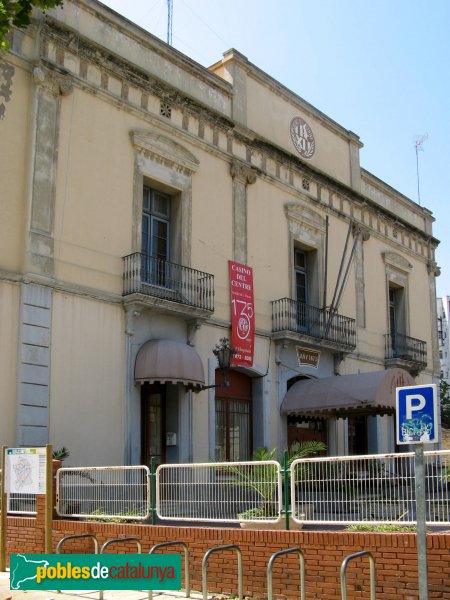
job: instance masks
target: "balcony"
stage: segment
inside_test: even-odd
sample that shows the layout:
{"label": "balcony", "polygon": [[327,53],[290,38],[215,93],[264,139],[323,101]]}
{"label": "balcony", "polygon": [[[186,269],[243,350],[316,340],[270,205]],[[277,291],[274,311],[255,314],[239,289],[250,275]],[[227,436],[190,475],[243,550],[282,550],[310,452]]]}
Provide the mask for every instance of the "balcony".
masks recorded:
{"label": "balcony", "polygon": [[427,364],[427,355],[426,342],[421,340],[398,333],[385,335],[385,361],[386,367],[395,368],[402,368],[415,375],[425,368]]}
{"label": "balcony", "polygon": [[214,309],[214,276],[194,269],[141,253],[133,253],[123,258],[124,265],[123,278],[123,294],[126,298],[125,302],[145,307],[155,307],[164,312],[182,314],[189,318],[195,318],[209,315]]}
{"label": "balcony", "polygon": [[275,339],[290,339],[294,341],[304,340],[313,344],[343,352],[351,352],[356,346],[356,323],[354,319],[340,315],[328,307],[318,308],[305,303],[287,298],[283,298],[272,302],[272,329]]}

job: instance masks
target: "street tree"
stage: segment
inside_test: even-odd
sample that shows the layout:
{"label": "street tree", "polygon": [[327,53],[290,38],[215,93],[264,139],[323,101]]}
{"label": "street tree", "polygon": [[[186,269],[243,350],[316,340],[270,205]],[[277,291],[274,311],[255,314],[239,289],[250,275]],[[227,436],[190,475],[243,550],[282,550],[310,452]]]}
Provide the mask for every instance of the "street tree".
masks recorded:
{"label": "street tree", "polygon": [[447,429],[450,429],[450,384],[443,379],[440,379],[440,390],[441,412],[441,426]]}
{"label": "street tree", "polygon": [[32,16],[33,6],[45,13],[48,9],[63,5],[63,0],[0,0],[0,49],[8,49],[9,45],[8,39],[8,35],[13,26],[23,29],[30,25]]}

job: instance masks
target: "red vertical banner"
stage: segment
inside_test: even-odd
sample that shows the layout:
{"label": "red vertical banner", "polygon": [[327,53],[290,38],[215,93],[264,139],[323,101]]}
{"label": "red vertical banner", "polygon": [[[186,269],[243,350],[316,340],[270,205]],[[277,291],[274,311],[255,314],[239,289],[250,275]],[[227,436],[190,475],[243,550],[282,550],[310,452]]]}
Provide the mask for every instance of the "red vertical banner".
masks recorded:
{"label": "red vertical banner", "polygon": [[253,272],[251,267],[233,261],[229,261],[229,272],[231,295],[231,343],[235,351],[231,365],[243,365],[252,366],[254,355],[254,305]]}

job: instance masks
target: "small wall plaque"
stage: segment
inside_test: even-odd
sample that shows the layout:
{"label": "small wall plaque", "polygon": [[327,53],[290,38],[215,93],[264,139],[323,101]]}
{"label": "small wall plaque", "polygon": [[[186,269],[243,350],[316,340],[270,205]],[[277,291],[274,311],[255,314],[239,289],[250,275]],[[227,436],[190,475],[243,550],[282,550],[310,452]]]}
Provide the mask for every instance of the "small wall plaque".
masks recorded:
{"label": "small wall plaque", "polygon": [[319,365],[320,355],[320,351],[317,351],[306,348],[296,346],[296,350],[297,356],[299,366],[309,366],[317,369]]}

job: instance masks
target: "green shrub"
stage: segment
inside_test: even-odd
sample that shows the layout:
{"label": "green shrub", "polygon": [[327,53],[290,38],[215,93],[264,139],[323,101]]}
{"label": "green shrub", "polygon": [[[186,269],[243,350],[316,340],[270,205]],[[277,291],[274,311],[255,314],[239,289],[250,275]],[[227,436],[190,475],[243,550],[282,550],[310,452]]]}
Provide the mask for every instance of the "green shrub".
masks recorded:
{"label": "green shrub", "polygon": [[375,525],[367,523],[362,524],[349,525],[345,529],[346,531],[357,532],[400,532],[407,533],[416,532],[417,528],[414,526],[407,526],[399,524],[387,524]]}

